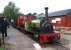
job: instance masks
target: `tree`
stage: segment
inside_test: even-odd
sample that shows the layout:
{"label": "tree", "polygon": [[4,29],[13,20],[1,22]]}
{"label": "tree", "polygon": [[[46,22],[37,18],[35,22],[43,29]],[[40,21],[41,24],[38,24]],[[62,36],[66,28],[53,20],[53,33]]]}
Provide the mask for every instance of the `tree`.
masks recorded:
{"label": "tree", "polygon": [[19,13],[19,8],[17,8],[13,2],[9,2],[9,4],[4,8],[4,12],[3,13],[6,18],[8,22],[11,22],[11,19],[16,20],[16,18],[22,13]]}

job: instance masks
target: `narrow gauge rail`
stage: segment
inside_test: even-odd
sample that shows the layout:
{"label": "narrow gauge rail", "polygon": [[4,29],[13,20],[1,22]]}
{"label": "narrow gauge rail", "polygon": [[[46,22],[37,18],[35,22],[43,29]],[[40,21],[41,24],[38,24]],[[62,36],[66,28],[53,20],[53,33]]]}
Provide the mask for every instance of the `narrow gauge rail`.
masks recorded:
{"label": "narrow gauge rail", "polygon": [[62,43],[58,42],[55,43],[51,46],[57,50],[71,50],[71,49],[62,45]]}

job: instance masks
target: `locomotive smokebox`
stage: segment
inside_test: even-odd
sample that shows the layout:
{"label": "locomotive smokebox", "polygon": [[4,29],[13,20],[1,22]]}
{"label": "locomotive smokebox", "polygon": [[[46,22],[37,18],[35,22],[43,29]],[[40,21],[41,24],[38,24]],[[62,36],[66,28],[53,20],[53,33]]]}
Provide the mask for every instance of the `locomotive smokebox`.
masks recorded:
{"label": "locomotive smokebox", "polygon": [[45,7],[45,18],[48,19],[48,7]]}

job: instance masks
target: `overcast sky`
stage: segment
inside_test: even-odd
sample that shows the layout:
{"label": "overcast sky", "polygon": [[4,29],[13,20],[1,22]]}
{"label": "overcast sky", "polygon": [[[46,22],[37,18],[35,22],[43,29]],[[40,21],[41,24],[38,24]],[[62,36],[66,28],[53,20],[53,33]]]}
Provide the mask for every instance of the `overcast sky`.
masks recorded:
{"label": "overcast sky", "polygon": [[13,2],[17,5],[16,6],[20,8],[20,12],[24,13],[25,14],[30,13],[28,12],[34,13],[32,12],[40,13],[44,13],[44,7],[49,7],[49,12],[52,12],[60,10],[67,9],[71,8],[71,0],[0,0],[0,13],[3,12],[4,7],[8,4],[8,2],[12,1]]}

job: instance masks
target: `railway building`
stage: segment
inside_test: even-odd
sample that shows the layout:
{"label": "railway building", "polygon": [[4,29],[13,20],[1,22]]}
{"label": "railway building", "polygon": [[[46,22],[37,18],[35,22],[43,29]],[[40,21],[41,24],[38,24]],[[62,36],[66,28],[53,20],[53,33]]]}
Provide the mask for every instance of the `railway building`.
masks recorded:
{"label": "railway building", "polygon": [[66,28],[70,28],[71,30],[71,9],[68,9],[64,10],[58,11],[51,13],[48,14],[48,15],[51,22],[51,23],[57,27],[60,27],[65,29]]}

